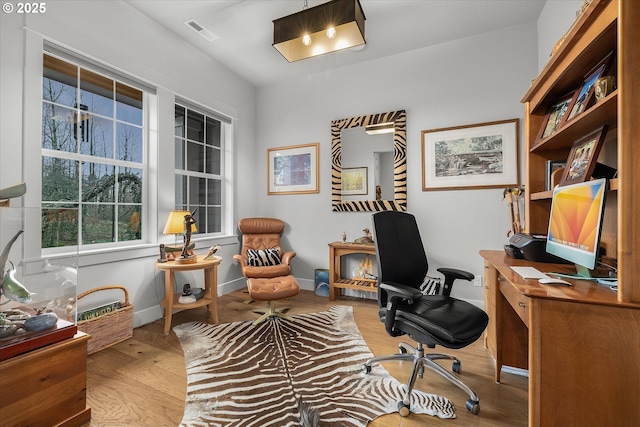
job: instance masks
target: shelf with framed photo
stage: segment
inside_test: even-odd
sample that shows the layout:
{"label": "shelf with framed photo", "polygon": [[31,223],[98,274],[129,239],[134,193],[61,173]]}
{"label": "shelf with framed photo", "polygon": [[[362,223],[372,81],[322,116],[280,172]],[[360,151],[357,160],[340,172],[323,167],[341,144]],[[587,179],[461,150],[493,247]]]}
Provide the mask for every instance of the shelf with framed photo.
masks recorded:
{"label": "shelf with framed photo", "polygon": [[[640,184],[640,177],[634,169],[640,162],[640,151],[636,150],[640,133],[640,104],[636,102],[640,94],[640,87],[636,84],[640,76],[640,45],[634,44],[634,31],[640,21],[640,3],[608,0],[593,0],[569,30],[566,39],[544,67],[522,99],[524,105],[526,150],[524,155],[527,168],[525,183],[527,190],[525,201],[526,233],[546,234],[552,194],[548,186],[548,161],[569,159],[564,179],[590,179],[594,177],[607,177],[609,181],[609,192],[605,225],[603,231],[603,243],[609,256],[616,258],[619,278],[618,301],[640,302],[639,265],[640,242],[634,227],[640,214],[636,205],[631,203]],[[597,156],[593,154],[584,168],[577,160],[575,167],[571,167],[578,153],[580,144],[589,143],[588,139],[601,128],[608,129],[599,142],[600,150]],[[548,123],[550,113],[572,90],[574,98],[563,119],[557,126]],[[611,92],[598,99],[594,96],[593,82],[604,76],[611,77],[616,84]]]}
{"label": "shelf with framed photo", "polygon": [[607,126],[602,126],[579,139],[574,143],[567,159],[566,164],[559,185],[562,186],[586,181],[590,179],[596,164],[607,130]]}
{"label": "shelf with framed photo", "polygon": [[[559,314],[558,321],[541,321],[550,329],[531,335],[536,339],[528,343],[529,376],[534,386],[529,395],[529,427],[556,424],[591,425],[633,424],[638,419],[637,400],[631,403],[626,395],[640,380],[640,365],[631,363],[619,368],[619,362],[606,356],[623,353],[630,343],[626,336],[611,332],[620,329],[622,315],[632,315],[636,318],[628,324],[635,324],[640,318],[640,240],[637,227],[640,207],[636,202],[640,179],[637,168],[640,163],[639,137],[640,133],[640,84],[640,44],[636,43],[638,24],[640,20],[640,2],[620,0],[591,0],[569,30],[565,38],[523,96],[525,152],[525,232],[531,234],[547,234],[551,207],[551,191],[545,191],[548,160],[569,159],[567,175],[575,175],[574,179],[589,179],[600,174],[597,169],[599,163],[609,166],[609,190],[602,222],[601,247],[606,249],[605,263],[612,267],[616,277],[615,300],[601,305],[590,299],[578,307],[573,304],[563,304],[549,294],[550,299],[545,301]],[[571,383],[560,400],[557,393],[550,392],[566,385],[567,381],[560,383],[553,382],[567,373],[564,366],[551,373],[539,359],[541,354],[548,355],[554,352],[553,342],[557,342],[560,335],[565,341],[575,338],[577,333],[584,342],[606,348],[606,355],[593,361],[597,371],[609,372],[608,380],[591,398],[596,402],[604,399],[612,405],[607,414],[591,405],[582,405],[577,411],[565,411],[584,399],[579,391],[586,386]],[[597,102],[584,97],[585,104],[570,110],[564,123],[559,124],[555,132],[544,138],[539,138],[546,116],[565,94],[575,90],[585,95],[592,79],[593,70],[615,50],[615,55],[611,55],[611,70],[603,73],[616,79],[617,89]],[[591,153],[587,163],[574,162],[581,147],[594,139],[592,134],[605,126],[608,130],[601,139],[597,134],[594,149],[602,138],[599,156]],[[578,311],[591,314],[582,322],[572,322]],[[496,324],[487,337],[500,336]],[[575,284],[573,290],[585,289],[581,280]],[[588,384],[598,380],[594,378],[583,379]],[[505,353],[496,352],[501,358]]]}
{"label": "shelf with framed photo", "polygon": [[574,92],[570,92],[563,96],[549,108],[549,112],[544,116],[543,124],[540,128],[539,134],[536,140],[539,141],[547,138],[553,135],[559,128],[563,122],[565,117],[574,97]]}
{"label": "shelf with framed photo", "polygon": [[573,98],[561,125],[570,121],[588,109],[595,101],[594,89],[596,81],[601,77],[606,75],[609,70],[611,61],[613,56],[613,52],[610,52],[592,69],[586,74],[580,87],[574,94]]}

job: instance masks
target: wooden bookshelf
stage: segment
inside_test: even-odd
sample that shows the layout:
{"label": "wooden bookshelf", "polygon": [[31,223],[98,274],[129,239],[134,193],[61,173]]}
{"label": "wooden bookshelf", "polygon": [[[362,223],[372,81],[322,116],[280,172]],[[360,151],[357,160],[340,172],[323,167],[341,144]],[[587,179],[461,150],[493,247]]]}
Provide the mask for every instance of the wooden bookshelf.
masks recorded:
{"label": "wooden bookshelf", "polygon": [[[610,180],[610,190],[605,215],[602,242],[609,256],[614,256],[617,260],[619,282],[618,298],[620,302],[640,302],[640,232],[637,225],[640,214],[640,198],[636,196],[640,187],[640,175],[632,169],[640,164],[640,105],[637,101],[640,96],[640,45],[637,41],[637,29],[640,24],[640,2],[613,0],[594,0],[575,22],[564,41],[534,81],[522,100],[525,110],[524,130],[526,143],[525,160],[526,169],[525,186],[526,190],[525,203],[526,231],[535,234],[546,234],[550,209],[551,191],[545,191],[546,161],[567,158],[573,144],[576,140],[603,125],[607,125],[608,130],[598,161],[617,169],[617,178]],[[543,139],[537,139],[548,109],[565,94],[580,87],[586,74],[612,51],[613,59],[607,74],[616,76],[617,89],[600,101],[587,107],[583,112],[557,129],[555,133]]]}

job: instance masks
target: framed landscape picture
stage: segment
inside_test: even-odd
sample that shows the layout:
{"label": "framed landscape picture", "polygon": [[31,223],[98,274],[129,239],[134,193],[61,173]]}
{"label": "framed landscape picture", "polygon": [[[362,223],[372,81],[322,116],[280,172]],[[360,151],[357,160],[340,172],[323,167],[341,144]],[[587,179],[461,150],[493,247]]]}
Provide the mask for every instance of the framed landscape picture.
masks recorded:
{"label": "framed landscape picture", "polygon": [[422,159],[423,191],[514,187],[518,186],[519,169],[518,165],[519,119],[506,120],[422,131]]}
{"label": "framed landscape picture", "polygon": [[364,195],[368,194],[368,167],[358,167],[356,168],[342,168],[342,173],[341,177],[342,183],[342,195]]}
{"label": "framed landscape picture", "polygon": [[318,176],[318,150],[319,144],[316,143],[293,146],[273,148],[268,149],[267,157],[268,165],[267,169],[268,177],[268,195],[281,194],[294,194],[319,193]]}

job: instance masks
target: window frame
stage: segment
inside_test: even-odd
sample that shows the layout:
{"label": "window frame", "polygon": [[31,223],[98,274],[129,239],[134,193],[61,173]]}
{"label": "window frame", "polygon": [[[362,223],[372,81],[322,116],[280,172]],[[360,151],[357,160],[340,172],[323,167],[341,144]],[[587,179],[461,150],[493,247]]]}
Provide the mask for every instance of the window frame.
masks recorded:
{"label": "window frame", "polygon": [[[40,162],[46,157],[63,159],[78,163],[79,173],[77,179],[80,187],[82,183],[82,163],[87,162],[96,163],[114,168],[114,178],[116,168],[134,168],[140,170],[141,178],[141,192],[140,201],[136,203],[129,203],[118,200],[115,194],[111,203],[84,203],[81,198],[68,203],[78,206],[77,231],[78,240],[76,245],[67,245],[56,247],[42,247],[42,227],[40,227],[39,245],[42,256],[49,256],[73,252],[81,254],[95,251],[126,248],[148,243],[152,238],[148,224],[149,218],[148,200],[149,194],[149,128],[150,95],[155,95],[155,89],[151,89],[146,85],[137,85],[129,78],[119,78],[120,73],[114,73],[106,66],[102,66],[91,61],[85,61],[81,56],[64,54],[46,44],[41,54],[40,79],[44,81],[45,55],[66,62],[77,69],[75,103],[74,107],[69,107],[44,98],[42,82],[39,86],[40,115],[42,119],[44,105],[48,104],[68,108],[76,113],[82,109],[78,105],[82,83],[80,77],[84,71],[109,80],[113,88],[113,108],[111,116],[96,114],[92,115],[113,124],[113,157],[104,157],[82,154],[78,149],[74,152],[61,151],[43,147],[42,123],[40,123],[39,154]],[[83,223],[83,207],[88,205],[101,206],[112,206],[115,210],[113,216],[115,230],[118,230],[119,222],[118,207],[134,205],[140,209],[139,239],[118,240],[119,231],[115,232],[116,241],[95,243],[82,243]],[[117,159],[117,127],[123,124],[133,126],[141,130],[141,157],[140,162]],[[141,121],[139,125],[121,120],[117,113],[117,89],[121,84],[141,92]],[[41,221],[45,206],[52,202],[42,200],[42,162],[39,168],[40,181],[39,204],[41,212]]]}
{"label": "window frame", "polygon": [[[183,189],[179,188],[179,176],[186,177],[187,182],[192,178],[219,181],[220,185],[219,204],[206,203],[203,207],[210,208],[218,208],[220,213],[219,224],[220,230],[210,231],[208,223],[206,232],[197,224],[198,232],[193,234],[193,240],[213,237],[217,237],[229,235],[228,217],[233,217],[233,213],[230,209],[233,205],[228,199],[227,185],[229,181],[227,176],[228,164],[228,147],[230,143],[230,137],[232,130],[232,120],[207,108],[197,105],[176,96],[174,104],[174,114],[173,151],[175,156],[177,152],[176,144],[179,139],[183,142],[182,151],[182,168],[178,167],[176,158],[174,156],[174,200],[173,209],[193,210],[195,206],[189,198],[190,192],[188,182],[181,202],[178,200],[179,194]],[[201,144],[204,152],[208,146],[219,152],[218,165],[220,170],[218,174],[206,172],[207,164],[203,163],[202,171],[189,170],[189,160],[188,147],[190,143]],[[202,142],[189,138],[187,126],[189,111],[203,116],[203,126],[205,131]],[[208,119],[217,121],[220,127],[219,140],[219,146],[207,144],[206,128]],[[175,129],[176,124],[175,120],[177,108],[182,108],[184,113],[183,118],[185,127],[182,136],[178,135]],[[205,200],[208,194],[205,190]]]}

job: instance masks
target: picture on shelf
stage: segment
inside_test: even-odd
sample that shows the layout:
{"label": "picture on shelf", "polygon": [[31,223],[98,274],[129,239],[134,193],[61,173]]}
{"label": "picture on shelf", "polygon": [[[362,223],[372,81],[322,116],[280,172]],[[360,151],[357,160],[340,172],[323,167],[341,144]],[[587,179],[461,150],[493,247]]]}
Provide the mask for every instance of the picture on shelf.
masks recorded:
{"label": "picture on shelf", "polygon": [[572,102],[569,108],[569,112],[565,120],[562,124],[569,121],[584,111],[589,105],[593,97],[595,82],[605,73],[613,53],[610,53],[593,69],[586,76],[580,89],[575,94]]}
{"label": "picture on shelf", "polygon": [[569,154],[563,174],[559,186],[582,182],[589,180],[593,172],[607,129],[606,125],[577,140],[574,144]]}
{"label": "picture on shelf", "polygon": [[560,126],[572,101],[574,93],[569,93],[561,98],[561,101],[553,105],[545,117],[540,135],[537,139],[542,139],[547,137],[553,135]]}

